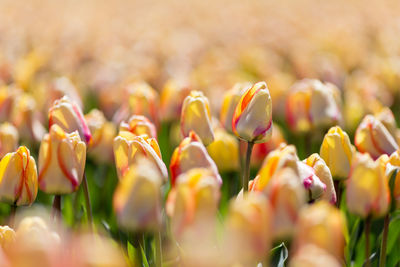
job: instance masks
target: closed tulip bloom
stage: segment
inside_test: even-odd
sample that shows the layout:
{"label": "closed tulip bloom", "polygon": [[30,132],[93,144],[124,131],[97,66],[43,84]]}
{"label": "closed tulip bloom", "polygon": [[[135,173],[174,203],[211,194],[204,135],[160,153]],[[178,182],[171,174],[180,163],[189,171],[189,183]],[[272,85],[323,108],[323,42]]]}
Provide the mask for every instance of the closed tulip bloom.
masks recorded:
{"label": "closed tulip bloom", "polygon": [[222,128],[215,129],[215,138],[214,142],[207,147],[207,151],[216,164],[219,171],[224,172],[230,171],[234,171],[238,169],[238,155],[239,143],[237,139],[233,135],[229,134],[226,130]]}
{"label": "closed tulip bloom", "polygon": [[241,97],[246,90],[252,86],[252,84],[248,82],[246,83],[237,83],[229,90],[224,94],[224,96],[221,108],[220,115],[220,120],[223,126],[228,132],[232,132],[232,120],[236,107],[239,102]]}
{"label": "closed tulip bloom", "polygon": [[135,135],[146,135],[149,137],[153,138],[157,138],[157,133],[156,128],[152,122],[144,116],[140,115],[132,115],[127,122],[122,122],[120,125],[120,131],[128,131],[134,134]]}
{"label": "closed tulip bloom", "polygon": [[385,175],[385,165],[383,160],[379,159],[375,161],[371,158],[369,154],[356,153],[351,168],[350,176],[347,182],[346,191],[346,199],[348,208],[350,212],[364,218],[369,216],[378,217],[382,216],[387,213],[390,201],[390,193],[387,179]]}
{"label": "closed tulip bloom", "polygon": [[55,101],[53,105],[49,110],[49,129],[54,124],[59,125],[65,132],[70,133],[77,130],[82,140],[87,144],[90,142],[91,137],[91,133],[80,108],[77,104],[71,101],[68,97],[64,96],[64,97]]}
{"label": "closed tulip bloom", "polygon": [[269,140],[272,134],[272,103],[269,91],[266,82],[258,82],[246,90],[246,92],[242,95],[236,108],[232,120],[232,129],[236,136],[245,141],[255,143],[263,143]]}
{"label": "closed tulip bloom", "polygon": [[286,106],[286,118],[290,128],[296,132],[307,132],[316,127],[324,127],[333,125],[339,123],[342,118],[340,108],[340,92],[338,88],[331,84],[327,83],[323,83],[318,80],[310,79],[304,79],[294,84],[288,96]]}
{"label": "closed tulip bloom", "polygon": [[142,157],[132,166],[129,169],[119,183],[114,194],[113,203],[114,209],[116,212],[119,225],[126,229],[131,231],[146,230],[155,230],[161,225],[161,187],[163,183],[163,178],[154,163],[148,159]]}
{"label": "closed tulip bloom", "polygon": [[397,175],[394,177],[394,184],[393,188],[391,192],[391,197],[392,197],[395,204],[394,208],[399,209],[400,207],[400,155],[400,151],[398,150],[393,153],[389,157],[381,156],[380,159],[385,166],[385,172],[388,182],[392,177],[393,174]]}
{"label": "closed tulip bloom", "polygon": [[49,194],[54,194],[58,195],[63,194],[68,194],[76,191],[82,181],[86,158],[86,144],[81,139],[77,131],[71,133],[67,133],[59,126],[55,123],[50,129],[49,133],[45,135],[41,143],[39,154],[39,185],[41,190]]}
{"label": "closed tulip bloom", "polygon": [[345,238],[346,228],[346,220],[340,210],[324,201],[321,201],[313,205],[308,206],[301,210],[297,228],[297,233],[294,239],[294,249],[295,251],[307,245],[314,245],[325,250],[341,262],[344,260],[344,248],[346,244]]}
{"label": "closed tulip bloom", "polygon": [[114,139],[113,148],[114,153],[114,157],[118,175],[119,178],[122,178],[129,169],[132,164],[135,163],[138,157],[143,156],[147,158],[153,162],[157,167],[165,182],[168,177],[168,172],[166,167],[162,159],[161,152],[158,143],[155,138],[150,138],[146,135],[136,136],[130,132],[125,131],[121,131],[118,136]]}
{"label": "closed tulip bloom", "polygon": [[322,266],[327,267],[340,267],[344,265],[331,254],[315,245],[305,245],[298,249],[291,259],[288,267],[318,267]]}
{"label": "closed tulip bloom", "polygon": [[89,156],[96,160],[98,163],[113,162],[113,141],[116,136],[117,132],[116,126],[111,122],[107,121],[103,114],[100,110],[94,109],[85,115],[85,119],[92,134],[91,140],[88,146],[88,152]]}
{"label": "closed tulip bloom", "polygon": [[34,158],[30,154],[29,150],[25,147],[21,145],[16,152],[9,153],[4,156],[0,162],[0,201],[11,203],[14,203],[19,206],[22,205],[29,205],[33,203],[36,198],[38,187],[38,181],[36,164]]}
{"label": "closed tulip bloom", "polygon": [[200,138],[193,132],[190,132],[188,137],[186,137],[174,151],[172,155],[170,166],[171,178],[171,185],[174,186],[176,180],[179,175],[188,171],[194,168],[206,168],[210,170],[217,181],[221,184],[222,180],[218,172],[218,169],[215,163],[209,155]]}
{"label": "closed tulip bloom", "polygon": [[18,146],[18,142],[19,136],[17,129],[11,124],[7,122],[0,124],[0,158],[4,157],[5,155],[6,154],[12,152],[16,150]]}
{"label": "closed tulip bloom", "polygon": [[322,197],[326,191],[326,184],[322,182],[320,178],[317,175],[315,170],[311,167],[305,163],[301,161],[298,161],[298,167],[300,179],[302,180],[304,188],[307,190],[308,194],[308,201],[313,201],[322,198]]}
{"label": "closed tulip bloom", "polygon": [[392,111],[389,107],[383,106],[379,111],[374,114],[375,118],[381,122],[386,128],[392,136],[396,138],[397,134],[397,128],[396,121],[394,115]]}
{"label": "closed tulip bloom", "polygon": [[346,132],[345,132],[338,126],[334,126],[336,127],[332,127],[324,137],[320,150],[320,154],[322,158],[326,163],[330,169],[331,172],[334,179],[347,179],[350,169],[352,158],[355,151],[354,147],[351,145],[350,140]]}
{"label": "closed tulip bloom", "polygon": [[358,127],[355,134],[355,144],[357,148],[360,152],[365,152],[370,154],[373,159],[377,159],[380,155],[385,154],[389,155],[396,151],[399,147],[394,138],[389,132],[383,124],[372,115],[366,115]]}
{"label": "closed tulip bloom", "polygon": [[307,165],[313,168],[316,175],[321,181],[323,183],[327,186],[323,193],[321,199],[325,200],[333,204],[335,204],[337,199],[333,181],[331,172],[329,168],[323,159],[316,153],[314,153],[306,159],[304,161]]}
{"label": "closed tulip bloom", "polygon": [[211,123],[211,115],[209,106],[209,102],[202,92],[198,91],[191,91],[190,95],[189,95],[184,99],[181,115],[181,131],[184,137],[187,137],[191,131],[196,132],[206,146],[214,141],[214,135]]}
{"label": "closed tulip bloom", "polygon": [[166,121],[170,121],[179,120],[184,99],[190,94],[190,90],[188,86],[182,81],[174,79],[171,79],[166,82],[162,90],[160,98],[160,105],[161,111],[160,115],[162,120]]}

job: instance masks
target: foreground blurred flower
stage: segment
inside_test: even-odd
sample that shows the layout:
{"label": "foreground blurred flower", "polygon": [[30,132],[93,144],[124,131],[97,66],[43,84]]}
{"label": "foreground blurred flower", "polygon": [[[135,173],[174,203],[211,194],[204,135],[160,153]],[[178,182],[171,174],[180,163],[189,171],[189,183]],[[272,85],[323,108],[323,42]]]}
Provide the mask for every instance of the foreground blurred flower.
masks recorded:
{"label": "foreground blurred flower", "polygon": [[92,134],[92,138],[89,144],[88,150],[88,154],[98,162],[101,163],[112,162],[113,158],[113,141],[116,135],[116,129],[115,125],[111,122],[107,121],[103,114],[100,110],[94,109],[85,115],[85,119]]}
{"label": "foreground blurred flower", "polygon": [[238,152],[239,146],[237,138],[230,134],[223,128],[219,128],[215,130],[215,138],[214,142],[210,144],[207,148],[208,153],[215,162],[220,172],[225,172],[238,170]]}
{"label": "foreground blurred flower", "polygon": [[331,126],[340,122],[341,121],[340,100],[340,92],[338,88],[332,84],[328,83],[323,83],[318,80],[310,79],[304,79],[294,84],[288,96],[286,106],[286,117],[288,124],[293,131],[302,133],[303,132],[307,132],[316,127],[322,127]]}
{"label": "foreground blurred flower", "polygon": [[324,201],[321,201],[313,205],[308,206],[301,211],[296,236],[294,240],[294,246],[295,250],[300,249],[306,245],[314,245],[328,252],[341,262],[344,260],[344,254],[346,226],[346,221],[341,211]]}
{"label": "foreground blurred flower", "polygon": [[59,126],[56,124],[50,127],[50,132],[43,137],[39,152],[39,185],[41,190],[47,193],[56,195],[72,193],[78,189],[82,181],[86,158],[86,145],[81,139],[77,131],[71,133],[67,133]]}
{"label": "foreground blurred flower", "polygon": [[211,116],[208,99],[204,96],[202,92],[198,91],[191,91],[190,95],[189,95],[184,99],[181,115],[181,130],[184,137],[187,137],[192,130],[198,135],[206,146],[210,144],[214,141],[214,135],[213,130],[211,124]]}
{"label": "foreground blurred flower", "polygon": [[230,90],[226,91],[224,97],[220,113],[220,120],[225,129],[229,132],[232,132],[232,121],[233,117],[236,107],[239,102],[242,95],[246,90],[252,86],[252,84],[250,83],[236,83]]}
{"label": "foreground blurred flower", "polygon": [[271,99],[267,85],[265,82],[259,82],[247,89],[241,97],[236,107],[232,120],[232,128],[235,135],[244,140],[251,143],[263,143],[267,141],[271,138],[272,130],[272,104]]}
{"label": "foreground blurred flower", "polygon": [[383,124],[372,115],[366,115],[358,127],[355,134],[355,144],[357,148],[360,152],[366,152],[370,154],[373,159],[377,159],[380,155],[385,154],[389,155],[396,151],[399,147],[394,138],[389,132]]}
{"label": "foreground blurred flower", "polygon": [[5,154],[15,151],[17,149],[19,136],[18,131],[13,125],[7,122],[0,124],[0,158],[4,158]]}
{"label": "foreground blurred flower", "polygon": [[318,247],[314,245],[304,245],[296,251],[296,252],[292,257],[290,261],[289,267],[318,267],[322,266],[327,267],[340,267],[342,266],[341,262],[325,250]]}
{"label": "foreground blurred flower", "polygon": [[371,158],[369,154],[356,153],[353,160],[349,178],[347,182],[346,199],[348,208],[350,212],[365,218],[369,216],[378,217],[382,216],[387,213],[390,201],[390,193],[387,179],[385,175],[385,166],[384,158],[379,158],[376,162]]}
{"label": "foreground blurred flower", "polygon": [[163,182],[163,178],[154,163],[148,159],[144,158],[140,158],[133,166],[131,166],[119,183],[114,194],[113,205],[116,212],[119,224],[124,228],[131,231],[146,230],[157,230],[161,223],[161,187]]}
{"label": "foreground blurred flower", "polygon": [[[16,234],[14,230],[8,226],[0,226],[0,248],[7,249],[14,244],[16,236]],[[1,264],[1,260],[0,262]]]}
{"label": "foreground blurred flower", "polygon": [[190,88],[181,81],[171,79],[166,82],[162,90],[160,98],[160,106],[161,110],[160,115],[162,120],[167,121],[171,121],[178,120],[181,115],[181,111],[184,99],[190,94]]}
{"label": "foreground blurred flower", "polygon": [[331,128],[325,136],[320,149],[320,154],[322,158],[328,166],[331,172],[334,179],[347,179],[350,169],[353,153],[354,155],[355,150],[351,143],[347,133],[342,130],[339,126],[336,126]]}
{"label": "foreground blurred flower", "polygon": [[157,133],[156,128],[152,122],[144,116],[140,115],[132,115],[127,122],[121,122],[120,127],[120,131],[128,131],[134,134],[135,135],[146,135],[151,138],[157,138]]}
{"label": "foreground blurred flower", "polygon": [[63,96],[67,96],[69,98],[81,108],[83,108],[82,100],[81,99],[79,95],[77,87],[76,87],[68,77],[62,76],[63,77],[58,77],[52,80],[49,85],[45,89],[48,94],[48,98],[44,100],[46,101],[45,107],[50,108],[54,101],[63,97]]}
{"label": "foreground blurred flower", "polygon": [[29,205],[33,203],[36,198],[38,187],[38,182],[36,164],[34,158],[30,154],[29,150],[25,147],[21,145],[16,152],[6,154],[2,159],[0,163],[0,201],[8,202],[19,206],[22,205]]}
{"label": "foreground blurred flower", "polygon": [[263,260],[267,257],[271,242],[270,234],[271,232],[271,210],[267,198],[260,194],[249,192],[242,197],[231,201],[226,221],[227,255],[227,257],[232,259],[232,264],[236,263],[240,263],[244,266],[251,266]]}
{"label": "foreground blurred flower", "polygon": [[220,184],[215,178],[210,170],[202,168],[196,168],[180,175],[177,179],[175,185],[168,195],[166,207],[166,212],[171,218],[171,227],[175,237],[181,240],[192,240],[194,234],[199,236],[208,234],[214,228],[211,227],[214,223],[220,196]]}
{"label": "foreground blurred flower", "polygon": [[171,185],[174,186],[176,180],[179,175],[188,171],[194,168],[206,168],[210,170],[217,181],[221,184],[222,180],[218,172],[218,168],[212,159],[208,154],[206,149],[198,136],[191,130],[188,137],[186,137],[174,151],[171,158],[170,168],[171,176]]}
{"label": "foreground blurred flower", "polygon": [[139,155],[147,158],[151,160],[157,166],[164,181],[166,181],[168,176],[168,172],[162,158],[159,146],[155,138],[150,138],[146,135],[136,136],[130,132],[125,131],[121,131],[118,136],[114,139],[113,148],[114,153],[114,157],[118,175],[119,178],[122,178],[129,168],[136,160]]}
{"label": "foreground blurred flower", "polygon": [[13,111],[13,106],[17,95],[21,93],[20,89],[15,88],[11,86],[0,86],[0,122],[4,122],[10,120],[12,111]]}

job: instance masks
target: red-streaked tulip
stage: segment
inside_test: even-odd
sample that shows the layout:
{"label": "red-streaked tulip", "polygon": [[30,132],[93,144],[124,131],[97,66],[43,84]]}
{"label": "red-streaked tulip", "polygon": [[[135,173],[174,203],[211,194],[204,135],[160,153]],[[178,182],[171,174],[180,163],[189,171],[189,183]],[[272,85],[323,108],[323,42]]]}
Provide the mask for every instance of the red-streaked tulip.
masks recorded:
{"label": "red-streaked tulip", "polygon": [[239,102],[241,97],[246,90],[252,86],[252,84],[248,82],[249,83],[236,83],[230,90],[226,91],[221,108],[220,115],[220,120],[225,129],[229,132],[232,132],[232,120],[236,107]]}
{"label": "red-streaked tulip", "polygon": [[114,194],[113,205],[116,212],[119,224],[124,228],[132,231],[145,230],[155,230],[161,225],[161,187],[163,182],[163,178],[154,163],[148,159],[144,158],[140,158],[133,166],[131,166],[119,183]]}
{"label": "red-streaked tulip", "polygon": [[236,108],[232,120],[232,129],[236,136],[248,142],[257,143],[263,143],[269,140],[272,134],[272,103],[269,91],[266,82],[258,82],[246,90],[246,92],[242,95]]}
{"label": "red-streaked tulip", "polygon": [[147,158],[151,160],[158,168],[158,169],[165,182],[168,177],[168,172],[162,158],[159,146],[155,138],[150,138],[146,135],[136,136],[130,132],[125,131],[121,131],[118,136],[114,140],[113,149],[114,153],[114,157],[118,175],[119,179],[123,177],[126,171],[128,171],[130,166],[136,161],[139,155]]}
{"label": "red-streaked tulip", "polygon": [[139,115],[132,115],[127,122],[121,122],[120,127],[120,131],[127,131],[132,133],[137,136],[142,135],[146,135],[151,138],[157,138],[157,132],[156,128],[152,122],[147,118],[145,116]]}
{"label": "red-streaked tulip", "polygon": [[179,120],[181,113],[183,102],[186,97],[190,94],[190,90],[188,86],[184,82],[179,80],[171,79],[166,82],[162,90],[160,98],[160,105],[161,111],[160,115],[162,120],[166,121],[170,121]]}
{"label": "red-streaked tulip", "polygon": [[176,180],[179,175],[188,171],[194,168],[206,168],[210,170],[217,181],[221,184],[222,180],[218,172],[218,169],[215,163],[209,155],[200,138],[193,132],[190,132],[188,137],[186,137],[174,151],[172,156],[170,165],[171,179],[171,185],[174,186]]}
{"label": "red-streaked tulip", "polygon": [[55,101],[53,105],[49,110],[49,128],[55,124],[59,125],[65,132],[70,133],[77,130],[81,138],[87,145],[90,141],[91,137],[91,133],[82,113],[82,112],[78,105],[70,100],[68,97],[64,96],[64,97]]}
{"label": "red-streaked tulip", "polygon": [[107,121],[103,114],[100,110],[94,109],[85,115],[85,119],[92,134],[91,140],[88,146],[88,154],[99,163],[112,162],[114,157],[113,152],[113,141],[116,136],[117,132],[116,126],[111,122]]}
{"label": "red-streaked tulip", "polygon": [[22,146],[17,149],[16,152],[6,154],[0,162],[0,201],[6,201],[4,202],[14,203],[19,206],[22,205],[29,205],[33,203],[36,198],[38,190],[38,181],[36,164],[34,158],[30,156],[30,152],[26,147]]}
{"label": "red-streaked tulip", "polygon": [[296,251],[296,253],[292,256],[290,260],[289,267],[318,267],[322,266],[327,267],[339,267],[343,266],[339,260],[338,260],[332,255],[325,250],[318,247],[314,245],[304,245]]}
{"label": "red-streaked tulip", "polygon": [[187,137],[191,131],[194,131],[201,139],[206,146],[214,141],[214,135],[211,123],[211,116],[208,99],[204,95],[201,91],[191,91],[190,95],[189,95],[184,99],[181,115],[181,131],[184,137]]}
{"label": "red-streaked tulip", "polygon": [[323,83],[318,80],[310,79],[305,79],[298,82],[293,85],[287,99],[286,108],[286,117],[288,124],[293,131],[298,132],[307,132],[314,128],[330,126],[339,123],[342,118],[340,108],[340,92],[338,88],[332,84],[328,83]]}
{"label": "red-streaked tulip", "polygon": [[372,115],[367,115],[360,124],[357,129],[355,135],[355,145],[360,152],[365,152],[370,154],[373,159],[377,159],[380,155],[385,154],[389,155],[396,151],[399,147],[394,138],[389,132],[383,124]]}
{"label": "red-streaked tulip", "polygon": [[321,157],[326,163],[330,169],[331,172],[334,179],[347,179],[350,169],[353,154],[355,153],[355,149],[351,144],[350,140],[346,132],[345,132],[338,126],[336,126],[331,128],[325,136],[321,145],[320,152]]}
{"label": "red-streaked tulip", "polygon": [[239,146],[237,138],[230,134],[223,128],[219,128],[215,130],[215,138],[214,142],[210,144],[207,148],[209,154],[216,164],[218,168],[218,170],[222,172],[238,170],[238,152]]}
{"label": "red-streaked tulip", "polygon": [[316,174],[315,170],[311,167],[305,163],[301,161],[298,161],[298,165],[297,163],[300,178],[302,181],[305,188],[308,192],[308,200],[311,201],[321,198],[326,191],[326,187],[327,187]]}
{"label": "red-streaked tulip", "polygon": [[390,193],[388,185],[388,181],[385,174],[385,165],[384,158],[380,158],[375,161],[367,154],[356,153],[353,160],[349,178],[346,185],[346,196],[347,206],[350,212],[365,218],[369,216],[378,217],[382,216],[388,212],[390,200]]}
{"label": "red-streaked tulip", "polygon": [[0,158],[2,158],[8,153],[12,152],[16,150],[18,146],[18,141],[19,137],[18,130],[11,124],[7,122],[0,124]]}
{"label": "red-streaked tulip", "polygon": [[41,143],[39,154],[39,185],[41,190],[50,194],[66,194],[71,193],[77,190],[83,178],[83,174],[85,166],[86,156],[86,144],[81,139],[77,131],[70,133],[66,133],[61,127],[56,124],[54,124],[50,129],[49,133],[45,135]]}

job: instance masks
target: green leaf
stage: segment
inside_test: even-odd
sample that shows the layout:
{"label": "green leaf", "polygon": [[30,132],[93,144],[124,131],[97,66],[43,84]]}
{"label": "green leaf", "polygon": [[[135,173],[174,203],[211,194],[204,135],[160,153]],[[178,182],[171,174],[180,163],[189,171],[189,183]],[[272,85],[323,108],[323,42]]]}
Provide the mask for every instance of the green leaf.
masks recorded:
{"label": "green leaf", "polygon": [[398,263],[400,262],[400,214],[398,214],[394,216],[390,222],[389,227],[387,249],[387,253],[388,257],[387,262],[388,266],[393,266]]}
{"label": "green leaf", "polygon": [[285,266],[285,262],[288,258],[288,250],[283,241],[282,243],[271,250],[270,252],[271,266],[283,267]]}

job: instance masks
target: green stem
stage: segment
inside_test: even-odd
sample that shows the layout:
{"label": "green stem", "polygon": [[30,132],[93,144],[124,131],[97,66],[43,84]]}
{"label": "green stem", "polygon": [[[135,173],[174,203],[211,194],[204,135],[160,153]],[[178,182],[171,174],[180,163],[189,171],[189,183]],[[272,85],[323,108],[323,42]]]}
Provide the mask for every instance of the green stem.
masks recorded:
{"label": "green stem", "polygon": [[254,143],[250,142],[248,142],[246,156],[245,166],[243,174],[243,191],[244,193],[248,191],[248,186],[250,174],[250,161]]}
{"label": "green stem", "polygon": [[368,216],[366,219],[365,224],[365,241],[366,239],[365,246],[365,267],[369,267],[371,266],[370,257],[370,235],[371,221],[371,217]]}
{"label": "green stem", "polygon": [[91,230],[93,230],[93,220],[91,204],[89,192],[87,179],[85,170],[84,172],[83,177],[83,187],[85,199],[86,211],[88,220]]}
{"label": "green stem", "polygon": [[390,218],[389,212],[385,217],[384,220],[384,226],[383,230],[381,247],[380,256],[380,260],[379,265],[380,267],[384,267],[386,264],[386,254],[387,242],[389,226]]}
{"label": "green stem", "polygon": [[[244,142],[240,139],[237,140],[239,140],[238,155],[239,167],[238,165],[239,169],[240,177],[243,177],[243,158],[242,156],[243,152],[243,148],[242,143]],[[243,188],[243,185],[242,186]]]}
{"label": "green stem", "polygon": [[155,239],[156,245],[155,244],[156,250],[156,265],[157,267],[161,267],[162,265],[162,239],[161,232],[162,231],[158,230],[155,235]]}

